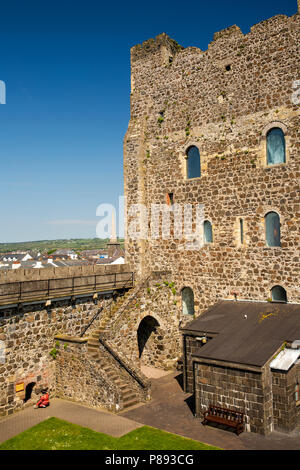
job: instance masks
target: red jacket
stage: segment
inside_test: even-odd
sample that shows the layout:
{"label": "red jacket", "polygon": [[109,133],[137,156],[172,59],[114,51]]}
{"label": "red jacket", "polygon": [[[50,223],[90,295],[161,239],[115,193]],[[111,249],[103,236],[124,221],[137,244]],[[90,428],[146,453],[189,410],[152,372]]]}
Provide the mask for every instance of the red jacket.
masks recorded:
{"label": "red jacket", "polygon": [[49,394],[47,393],[41,397],[37,404],[37,405],[41,405],[48,406],[49,404]]}

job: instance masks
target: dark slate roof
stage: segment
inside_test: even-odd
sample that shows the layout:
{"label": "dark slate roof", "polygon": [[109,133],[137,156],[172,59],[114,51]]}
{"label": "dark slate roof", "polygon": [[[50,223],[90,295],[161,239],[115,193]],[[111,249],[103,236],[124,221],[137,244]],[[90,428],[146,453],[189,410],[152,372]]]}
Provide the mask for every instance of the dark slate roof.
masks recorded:
{"label": "dark slate roof", "polygon": [[200,336],[206,333],[207,335],[215,333],[214,337],[196,351],[195,356],[200,358],[251,365],[261,367],[269,360],[285,341],[300,340],[300,305],[287,303],[261,302],[220,301],[182,329],[182,333],[190,331]]}

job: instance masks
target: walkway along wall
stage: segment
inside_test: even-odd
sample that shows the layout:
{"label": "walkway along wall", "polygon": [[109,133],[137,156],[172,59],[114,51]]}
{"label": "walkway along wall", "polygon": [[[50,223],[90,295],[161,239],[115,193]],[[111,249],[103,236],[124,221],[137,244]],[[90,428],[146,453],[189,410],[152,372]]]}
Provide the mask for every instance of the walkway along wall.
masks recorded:
{"label": "walkway along wall", "polygon": [[[52,397],[56,394],[55,367],[55,362],[50,354],[54,347],[53,341],[56,334],[68,334],[74,336],[80,336],[102,306],[111,301],[113,289],[109,289],[105,294],[106,288],[102,288],[96,298],[94,289],[83,296],[69,295],[62,298],[50,299],[46,297],[43,301],[39,301],[1,306],[0,311],[0,415],[6,415],[25,406],[32,405],[44,386],[48,386]],[[89,275],[93,278],[94,274],[105,275],[117,273],[125,276],[129,266],[123,265],[116,265],[112,266],[93,266],[81,268],[61,268],[42,270],[26,270],[15,273],[9,273],[6,278],[1,277],[0,284],[1,293],[5,293],[5,281],[18,282],[26,280],[37,280],[42,283],[42,279],[67,277]]]}

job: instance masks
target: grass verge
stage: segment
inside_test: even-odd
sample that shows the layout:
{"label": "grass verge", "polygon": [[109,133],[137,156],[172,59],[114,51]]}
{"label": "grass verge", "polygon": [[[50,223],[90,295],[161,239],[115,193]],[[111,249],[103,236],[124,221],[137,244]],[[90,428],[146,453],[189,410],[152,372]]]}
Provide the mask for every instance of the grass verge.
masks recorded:
{"label": "grass verge", "polygon": [[219,450],[221,449],[206,444],[166,432],[152,427],[144,426],[133,431],[119,438],[114,437],[52,417],[6,441],[0,445],[0,450]]}

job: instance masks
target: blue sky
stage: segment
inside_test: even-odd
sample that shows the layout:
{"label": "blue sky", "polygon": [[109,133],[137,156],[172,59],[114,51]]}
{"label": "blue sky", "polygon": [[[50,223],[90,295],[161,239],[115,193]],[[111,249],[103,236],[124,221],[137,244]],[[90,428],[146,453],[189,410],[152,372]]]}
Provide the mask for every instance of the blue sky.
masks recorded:
{"label": "blue sky", "polygon": [[187,2],[154,0],[150,3],[139,1],[116,2],[84,1],[11,1],[1,5],[0,51],[0,79],[6,83],[6,104],[0,104],[0,159],[1,163],[0,206],[0,242],[8,242],[63,238],[96,237],[96,207],[102,203],[111,203],[117,207],[118,197],[123,194],[123,140],[129,120],[130,68],[130,48],[134,45],[164,32],[185,47],[194,46],[205,50],[214,33],[235,23],[246,34],[252,25],[277,14],[293,15],[297,9],[297,0],[271,1],[253,0],[249,2],[216,0],[212,2],[191,0]]}

